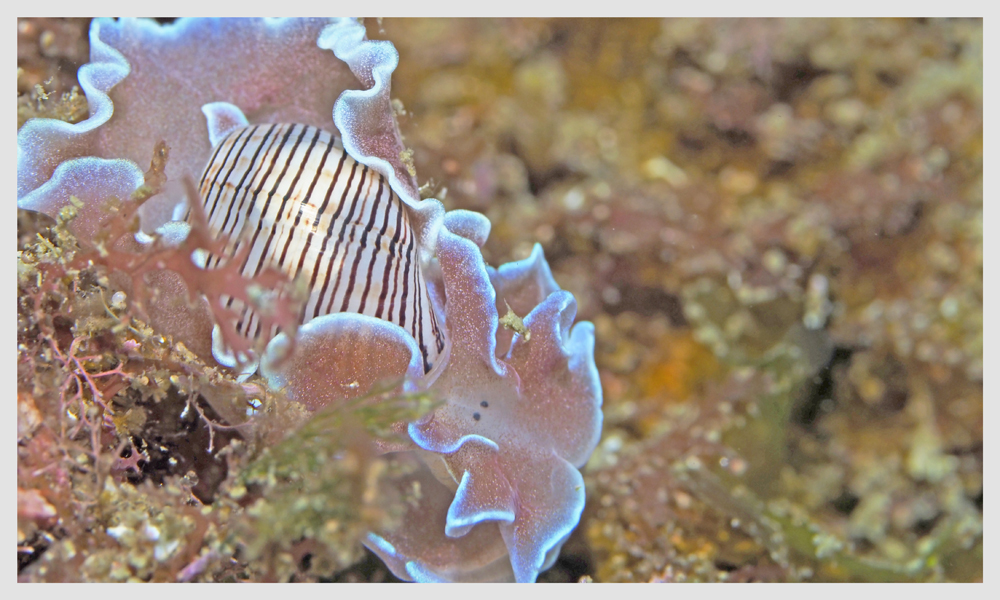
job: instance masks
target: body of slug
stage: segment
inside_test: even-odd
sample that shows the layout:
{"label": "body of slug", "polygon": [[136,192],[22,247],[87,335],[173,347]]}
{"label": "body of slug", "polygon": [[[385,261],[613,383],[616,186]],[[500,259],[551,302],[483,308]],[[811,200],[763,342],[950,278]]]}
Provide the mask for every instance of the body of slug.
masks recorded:
{"label": "body of slug", "polygon": [[[232,131],[216,147],[200,181],[200,193],[211,229],[231,238],[230,256],[247,244],[251,245],[242,268],[243,275],[254,276],[266,266],[273,266],[293,277],[303,277],[310,288],[301,321],[336,312],[355,312],[395,323],[414,336],[423,355],[425,373],[429,371],[444,348],[444,334],[439,325],[422,273],[417,232],[411,227],[406,207],[382,175],[350,158],[335,135],[314,127],[295,124],[245,126]],[[277,331],[261,332],[259,319],[249,307],[243,307],[237,329],[246,336],[271,338]],[[208,256],[205,267],[212,268],[226,257]]]}

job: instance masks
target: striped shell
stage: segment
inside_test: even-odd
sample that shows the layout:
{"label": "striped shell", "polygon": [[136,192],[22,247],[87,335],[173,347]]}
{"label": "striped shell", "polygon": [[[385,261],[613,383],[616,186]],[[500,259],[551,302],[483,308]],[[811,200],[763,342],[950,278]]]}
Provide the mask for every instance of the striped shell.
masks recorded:
{"label": "striped shell", "polygon": [[[310,293],[302,314],[302,322],[330,313],[354,312],[396,323],[414,337],[423,355],[425,372],[430,370],[446,344],[422,272],[417,231],[411,226],[407,208],[381,174],[352,159],[343,148],[341,140],[321,129],[299,124],[244,126],[231,131],[216,147],[200,181],[200,193],[211,230],[226,234],[231,241],[228,251],[233,255],[245,244],[252,244],[241,271],[246,276],[254,276],[266,266],[274,266],[292,277],[306,277]],[[259,317],[248,307],[243,306],[237,328],[242,335],[271,339],[277,331],[261,332]],[[208,256],[206,267],[217,266],[221,257]],[[229,299],[230,306],[239,301]]]}

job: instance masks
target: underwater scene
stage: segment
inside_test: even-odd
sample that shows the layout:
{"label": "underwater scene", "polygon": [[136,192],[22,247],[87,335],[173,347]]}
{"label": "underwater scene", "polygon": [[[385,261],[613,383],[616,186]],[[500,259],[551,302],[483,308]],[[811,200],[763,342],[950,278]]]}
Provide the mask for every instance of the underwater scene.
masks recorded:
{"label": "underwater scene", "polygon": [[982,582],[983,575],[983,19],[444,19],[160,19],[18,18],[17,23],[17,525],[19,582]]}

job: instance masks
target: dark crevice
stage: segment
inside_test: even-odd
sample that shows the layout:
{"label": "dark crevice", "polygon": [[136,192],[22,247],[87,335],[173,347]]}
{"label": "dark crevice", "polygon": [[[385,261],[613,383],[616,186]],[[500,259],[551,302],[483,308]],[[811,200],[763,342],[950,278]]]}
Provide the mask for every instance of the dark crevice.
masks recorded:
{"label": "dark crevice", "polygon": [[687,327],[688,323],[684,315],[682,303],[679,298],[657,287],[624,284],[616,286],[620,294],[620,300],[613,304],[603,303],[603,311],[610,315],[616,315],[628,311],[644,316],[649,316],[660,314],[666,315],[673,327]]}
{"label": "dark crevice", "polygon": [[[192,471],[196,477],[191,492],[202,502],[208,504],[212,502],[218,487],[227,476],[228,468],[226,462],[218,458],[218,452],[239,434],[232,430],[217,429],[211,435],[205,421],[194,407],[188,408],[188,399],[180,394],[178,389],[171,386],[166,396],[158,401],[151,399],[136,399],[129,409],[143,412],[145,422],[142,431],[132,436],[133,445],[148,458],[139,462],[141,473],[127,472],[126,479],[135,485],[149,478],[155,485],[162,485],[168,476],[184,476]],[[207,420],[222,425],[227,423],[199,396],[195,401]],[[131,457],[131,451],[122,452],[122,458]],[[213,453],[207,452],[211,438]]]}
{"label": "dark crevice", "polygon": [[403,581],[396,577],[374,553],[365,548],[365,554],[362,560],[348,568],[338,572],[329,578],[320,578],[319,582],[351,582],[358,583],[362,582],[383,583],[399,583]]}
{"label": "dark crevice", "polygon": [[501,152],[511,155],[519,159],[526,169],[529,191],[536,197],[540,195],[546,187],[558,182],[572,178],[575,173],[563,164],[557,164],[545,170],[540,170],[533,167],[533,161],[529,160],[517,140],[511,135],[505,135],[497,142],[497,149]]}
{"label": "dark crevice", "polygon": [[887,87],[894,88],[898,86],[900,82],[899,77],[888,71],[881,70],[876,73],[876,77],[878,81]]}
{"label": "dark crevice", "polygon": [[846,516],[850,515],[860,502],[860,498],[851,492],[850,490],[844,489],[838,497],[834,499],[831,503],[838,512]]}
{"label": "dark crevice", "polygon": [[922,519],[916,522],[913,527],[913,530],[916,535],[920,537],[930,534],[933,529],[943,516],[940,512],[932,517],[926,519]]}
{"label": "dark crevice", "polygon": [[579,581],[582,576],[593,576],[596,571],[595,561],[583,534],[584,525],[581,523],[574,531],[564,545],[558,558],[551,568],[541,573],[536,580],[540,583],[574,583]]}
{"label": "dark crevice", "polygon": [[946,449],[947,453],[957,456],[966,455],[971,455],[975,456],[980,460],[982,459],[983,449],[982,441],[977,441],[968,445],[962,446],[953,446]]}
{"label": "dark crevice", "polygon": [[562,164],[559,164],[545,171],[540,171],[530,168],[529,163],[523,159],[527,168],[528,182],[530,192],[537,197],[543,192],[545,188],[555,183],[571,178],[574,174],[569,168]]}
{"label": "dark crevice", "polygon": [[845,364],[850,360],[854,350],[846,347],[836,347],[833,352],[829,361],[818,373],[805,384],[800,399],[793,408],[791,415],[792,422],[811,430],[821,413],[821,407],[824,401],[828,400],[833,401],[834,382],[833,373],[838,366]]}
{"label": "dark crevice", "polygon": [[26,540],[23,546],[32,550],[23,552],[19,550],[17,556],[18,574],[20,575],[23,570],[30,565],[38,560],[49,546],[45,539],[40,533],[36,532],[30,539]]}
{"label": "dark crevice", "polygon": [[793,63],[774,63],[773,92],[776,101],[790,103],[795,97],[808,88],[812,81],[821,76],[828,74],[829,70],[818,68],[807,61],[801,61]]}
{"label": "dark crevice", "polygon": [[670,60],[671,66],[672,68],[685,67],[693,68],[700,71],[703,70],[700,64],[683,48],[677,48],[674,52]]}
{"label": "dark crevice", "polygon": [[750,132],[738,127],[722,129],[710,124],[709,127],[716,136],[734,148],[747,148],[753,146],[756,142],[755,136]]}
{"label": "dark crevice", "polygon": [[678,142],[683,149],[694,153],[698,153],[704,150],[706,146],[706,142],[698,137],[690,134],[680,133],[678,136]]}
{"label": "dark crevice", "polygon": [[770,162],[765,173],[765,179],[770,178],[782,177],[788,174],[796,164],[794,162],[786,160],[776,160]]}
{"label": "dark crevice", "polygon": [[738,565],[723,559],[717,559],[714,564],[717,569],[721,571],[728,572],[732,572],[737,570],[741,567]]}
{"label": "dark crevice", "polygon": [[557,53],[561,53],[565,52],[567,43],[570,37],[570,32],[566,29],[562,27],[554,27],[550,29],[551,35],[547,41],[541,47],[545,49]]}

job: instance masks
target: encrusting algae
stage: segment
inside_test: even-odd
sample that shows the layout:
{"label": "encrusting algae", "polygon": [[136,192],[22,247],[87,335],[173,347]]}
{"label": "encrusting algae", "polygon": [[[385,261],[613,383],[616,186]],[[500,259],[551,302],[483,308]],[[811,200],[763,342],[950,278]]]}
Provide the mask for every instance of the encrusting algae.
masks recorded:
{"label": "encrusting algae", "polygon": [[[588,496],[583,518],[543,581],[982,581],[983,503],[982,19],[496,20],[386,19],[366,22],[370,38],[391,39],[401,55],[391,88],[414,168],[447,207],[483,211],[494,225],[482,253],[490,265],[523,258],[541,240],[553,274],[579,300],[579,317],[595,322],[605,421],[601,442],[583,472]],[[368,532],[392,523],[417,491],[383,485],[406,465],[378,457],[371,440],[392,437],[388,424],[430,410],[434,397],[395,395],[391,381],[374,397],[311,416],[255,377],[240,383],[229,370],[208,365],[142,320],[143,278],[124,279],[65,230],[72,210],[58,223],[20,211],[18,218],[18,562],[21,581],[270,581],[386,580],[393,577],[358,542]],[[72,76],[88,54],[76,46],[86,20],[21,19],[19,23],[19,115],[80,119]]]}

